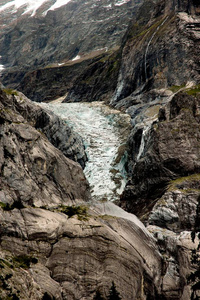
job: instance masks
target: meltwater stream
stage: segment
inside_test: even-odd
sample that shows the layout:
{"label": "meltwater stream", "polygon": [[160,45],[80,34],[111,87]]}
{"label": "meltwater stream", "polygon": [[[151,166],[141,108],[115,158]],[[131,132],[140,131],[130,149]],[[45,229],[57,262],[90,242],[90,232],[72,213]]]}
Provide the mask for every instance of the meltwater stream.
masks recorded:
{"label": "meltwater stream", "polygon": [[126,161],[126,157],[125,144],[129,130],[130,123],[129,116],[118,111],[108,107],[101,102],[85,103],[61,103],[57,101],[47,104],[48,108],[67,122],[73,129],[81,135],[84,141],[88,158],[84,172],[89,182],[93,199],[100,200],[107,200],[112,201],[117,200],[125,187],[126,179],[126,174],[124,166]]}

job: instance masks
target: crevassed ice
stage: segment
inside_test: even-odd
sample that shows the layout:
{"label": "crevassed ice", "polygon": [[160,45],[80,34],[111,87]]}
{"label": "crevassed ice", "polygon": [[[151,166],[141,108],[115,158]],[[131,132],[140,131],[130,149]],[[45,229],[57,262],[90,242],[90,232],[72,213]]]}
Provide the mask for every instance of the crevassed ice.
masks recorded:
{"label": "crevassed ice", "polygon": [[[117,200],[125,187],[126,179],[126,174],[124,169],[124,165],[127,159],[123,155],[120,161],[114,162],[118,154],[118,147],[125,142],[119,133],[118,122],[118,118],[122,118],[122,114],[113,113],[111,109],[101,103],[66,103],[46,104],[48,108],[61,117],[77,132],[81,135],[84,140],[88,157],[88,161],[84,170],[86,176],[90,184],[93,199],[100,200],[108,200],[112,201]],[[127,120],[127,125],[129,121]]]}

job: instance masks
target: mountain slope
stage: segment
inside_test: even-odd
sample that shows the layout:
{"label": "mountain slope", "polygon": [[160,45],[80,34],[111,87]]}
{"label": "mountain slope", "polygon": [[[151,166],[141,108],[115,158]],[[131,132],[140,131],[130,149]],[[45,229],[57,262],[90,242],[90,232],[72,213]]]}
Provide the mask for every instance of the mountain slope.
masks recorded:
{"label": "mountain slope", "polygon": [[0,124],[1,128],[0,143],[0,181],[1,185],[0,194],[0,295],[0,299],[29,299],[33,300],[56,299],[68,299],[75,300],[84,299],[93,300],[98,289],[106,297],[113,280],[124,299],[143,299],[150,296],[154,299],[160,290],[162,261],[153,237],[136,217],[125,212],[111,203],[97,204],[89,202],[90,196],[86,179],[80,166],[66,157],[48,141],[45,134],[41,132],[41,119],[46,123],[44,116],[49,116],[49,112],[36,105],[18,92],[8,95],[8,90],[0,91]]}
{"label": "mountain slope", "polygon": [[[142,1],[138,0],[118,1],[120,0],[107,0],[103,2],[91,0],[73,0],[69,1],[61,1],[59,4],[68,3],[56,8],[56,1],[45,1],[36,11],[37,1],[34,8],[25,6],[21,6],[11,14],[9,13],[12,6],[7,10],[3,10],[0,5],[0,13],[2,25],[0,32],[0,47],[1,63],[6,68],[6,72],[15,71],[16,73],[24,71],[23,73],[33,69],[53,63],[62,63],[82,55],[98,49],[102,49],[106,50],[120,44],[120,41],[130,21],[138,7]],[[7,6],[16,2],[10,1]],[[19,82],[19,78],[15,80]],[[5,80],[3,75],[2,80]]]}

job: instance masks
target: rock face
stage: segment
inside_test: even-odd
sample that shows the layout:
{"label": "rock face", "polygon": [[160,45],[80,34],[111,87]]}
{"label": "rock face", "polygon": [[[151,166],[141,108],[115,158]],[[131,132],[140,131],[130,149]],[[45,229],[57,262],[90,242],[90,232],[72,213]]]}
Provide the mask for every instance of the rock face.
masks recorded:
{"label": "rock face", "polygon": [[[9,96],[1,91],[0,130],[1,183],[0,198],[0,296],[3,300],[9,297],[15,299],[70,299],[74,300],[87,299],[94,299],[96,292],[100,292],[106,300],[113,280],[122,299],[154,300],[189,299],[189,289],[186,283],[186,277],[190,269],[189,252],[194,246],[191,242],[190,233],[185,230],[194,226],[193,216],[198,201],[197,196],[199,176],[190,176],[179,181],[172,182],[170,187],[153,209],[147,221],[148,229],[133,215],[128,213],[111,203],[89,203],[88,185],[79,165],[69,159],[49,142],[54,134],[53,125],[57,126],[57,118],[16,91]],[[171,108],[172,121],[182,114]],[[195,98],[192,108],[194,119],[198,118],[197,112],[194,108],[197,103]],[[187,110],[187,103],[186,99],[183,111]],[[170,108],[166,108],[166,117]],[[175,102],[178,109],[180,102]],[[164,230],[157,226],[164,226]],[[59,135],[64,134],[60,130]],[[60,127],[64,126],[61,122]]]}
{"label": "rock face", "polygon": [[[141,8],[135,22],[130,27],[124,40],[124,45],[122,55],[122,59],[118,81],[118,85],[112,100],[112,104],[116,104],[121,99],[132,96],[132,98],[137,94],[154,88],[159,89],[176,85],[179,86],[184,86],[186,82],[191,81],[197,85],[199,81],[199,61],[198,57],[199,41],[199,28],[200,18],[194,6],[190,10],[184,1],[180,1],[180,5],[174,6],[173,1],[160,1],[159,5],[147,1]],[[151,9],[147,9],[151,6]]]}
{"label": "rock face", "polygon": [[[65,131],[56,129],[64,125],[48,112],[13,95],[8,98],[3,93],[1,99],[0,124],[1,128],[0,155],[1,169],[0,238],[1,298],[12,297],[16,299],[55,299],[92,300],[98,290],[106,300],[113,280],[123,299],[138,300],[190,300],[190,288],[187,284],[187,276],[191,271],[191,250],[198,245],[191,242],[191,231],[197,227],[196,215],[199,216],[200,170],[200,133],[199,60],[198,56],[199,44],[199,4],[196,0],[190,1],[184,0],[175,5],[173,1],[147,1],[139,12],[135,24],[130,26],[119,52],[110,54],[91,63],[83,73],[75,79],[76,85],[71,87],[66,101],[79,101],[83,99],[105,99],[114,91],[111,104],[129,113],[133,128],[128,142],[129,154],[128,168],[130,179],[121,198],[120,206],[140,217],[147,228],[134,216],[109,203],[89,203],[88,187],[80,166],[68,159],[46,139],[63,149],[62,137]],[[71,154],[70,142],[63,151],[76,160],[83,161],[73,141]],[[101,79],[102,74],[106,77],[105,82]]]}
{"label": "rock face", "polygon": [[92,62],[92,59],[87,58],[82,61],[76,61],[65,64],[60,68],[57,64],[44,68],[42,68],[32,71],[26,73],[25,71],[13,72],[8,72],[3,75],[3,80],[5,85],[11,86],[22,92],[30,99],[34,101],[41,102],[50,101],[60,97],[64,95],[68,92],[74,81],[86,67],[86,66]]}
{"label": "rock face", "polygon": [[[6,94],[1,91],[1,172],[1,199],[3,203],[7,203],[12,206],[15,202],[19,202],[23,206],[29,205],[44,206],[51,200],[52,206],[64,203],[73,203],[73,201],[87,198],[87,193],[88,185],[85,179],[80,166],[67,158],[47,140],[48,139],[37,130],[43,129],[43,132],[47,135],[51,136],[50,140],[54,140],[66,154],[73,154],[74,147],[77,152],[78,148],[74,138],[70,131],[64,133],[66,137],[68,132],[68,145],[64,143],[62,135],[65,129],[58,130],[58,126],[62,126],[62,122],[56,117],[54,122],[53,117],[38,107],[34,108],[33,104],[25,98],[14,95],[6,98]],[[37,126],[34,129],[32,125]]]}
{"label": "rock face", "polygon": [[119,45],[122,37],[125,32],[130,21],[142,1],[138,0],[128,0],[124,1],[114,0],[107,0],[103,2],[92,0],[87,1],[83,0],[75,0],[67,1],[68,3],[54,10],[50,9],[52,5],[52,1],[48,0],[34,13],[31,11],[24,14],[24,10],[26,10],[26,6],[22,6],[17,10],[6,9],[2,10],[3,5],[0,5],[1,11],[0,11],[2,23],[0,34],[1,63],[6,67],[5,74],[5,82],[3,74],[2,79],[4,84],[15,83],[19,83],[26,72],[37,68],[46,66],[52,63],[62,63],[92,51],[104,48],[104,51]]}
{"label": "rock face", "polygon": [[98,101],[105,101],[109,102],[115,90],[117,83],[117,79],[119,71],[121,59],[121,50],[119,49],[118,51],[109,53],[95,60],[85,68],[79,76],[74,81],[71,86],[66,97],[63,102]]}
{"label": "rock face", "polygon": [[0,196],[0,266],[1,270],[0,283],[0,298],[5,299],[9,298],[16,299],[93,299],[97,290],[106,298],[113,280],[124,299],[145,299],[151,295],[151,299],[162,299],[161,282],[162,257],[158,251],[155,240],[138,219],[112,204],[86,205],[89,198],[88,185],[80,166],[68,158],[48,141],[44,133],[54,135],[47,130],[51,120],[51,128],[56,121],[49,113],[27,99],[22,94],[12,91],[12,95],[7,96],[5,92],[1,91],[0,106],[0,181],[1,185]]}
{"label": "rock face", "polygon": [[[155,252],[155,245],[152,238],[144,233],[132,223],[122,219],[113,217],[98,217],[90,216],[87,221],[79,221],[76,217],[68,219],[65,214],[37,208],[26,208],[22,209],[15,209],[9,212],[1,211],[1,246],[0,250],[1,258],[1,281],[5,284],[1,289],[1,297],[16,294],[19,299],[45,299],[43,295],[48,294],[49,299],[93,299],[96,291],[100,290],[103,296],[107,296],[112,281],[114,281],[123,299],[145,299],[147,294],[157,300],[155,295],[156,291],[155,285],[152,281],[159,285],[161,261],[159,254]],[[26,266],[22,265],[26,257],[30,265]],[[141,235],[145,238],[145,242],[141,239]]]}
{"label": "rock face", "polygon": [[[199,133],[199,109],[200,99],[181,92],[174,96],[172,100],[167,105],[160,109],[159,114],[159,121],[152,123],[146,131],[136,127],[133,130],[129,140],[131,154],[129,168],[132,175],[131,181],[126,188],[124,193],[122,202],[125,203],[126,208],[136,213],[143,208],[153,204],[153,200],[162,195],[168,182],[176,178],[181,177],[200,172],[199,157],[200,154],[199,149],[200,138]],[[142,133],[145,134],[145,140],[142,141]],[[140,147],[143,147],[142,153]],[[140,157],[138,155],[140,151]]]}
{"label": "rock face", "polygon": [[[188,82],[192,81],[194,85],[199,83],[199,60],[198,56],[199,50],[199,28],[200,20],[198,3],[189,1],[179,1],[178,4],[173,1],[145,1],[131,23],[122,41],[121,48],[112,57],[116,64],[107,64],[101,69],[98,63],[91,69],[85,71],[76,79],[67,96],[66,101],[79,101],[87,95],[87,98],[95,100],[99,97],[102,99],[108,99],[112,93],[111,105],[117,106],[123,99],[127,108],[138,101],[138,95],[146,98],[140,100],[144,103],[152,99],[147,96],[145,97],[144,92],[148,92],[154,89],[160,89],[177,86],[183,87]],[[104,81],[105,77],[110,85],[110,90],[105,89],[103,85],[99,87],[98,82]]]}
{"label": "rock face", "polygon": [[44,133],[48,139],[54,146],[62,151],[64,155],[73,160],[80,163],[83,168],[87,159],[85,152],[83,143],[82,139],[78,134],[73,132],[71,128],[63,121],[51,112],[41,108],[41,107],[34,104],[27,98],[21,93],[13,90],[7,89],[3,89],[8,95],[10,103],[9,106],[13,106],[16,111],[17,112],[22,115],[25,120],[33,125],[37,129]]}

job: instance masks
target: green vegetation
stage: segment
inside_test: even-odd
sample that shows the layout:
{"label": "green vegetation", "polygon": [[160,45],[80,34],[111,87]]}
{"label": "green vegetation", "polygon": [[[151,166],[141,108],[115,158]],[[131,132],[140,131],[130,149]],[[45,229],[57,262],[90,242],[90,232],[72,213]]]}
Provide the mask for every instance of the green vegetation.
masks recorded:
{"label": "green vegetation", "polygon": [[178,92],[179,90],[185,87],[185,84],[179,86],[177,85],[171,86],[169,89],[174,93]]}
{"label": "green vegetation", "polygon": [[200,84],[197,85],[190,88],[186,88],[186,86],[187,85],[183,84],[179,86],[177,85],[171,86],[169,89],[174,93],[178,92],[179,90],[184,88],[184,91],[189,95],[191,95],[196,97],[196,96],[200,95]]}
{"label": "green vegetation", "polygon": [[[199,183],[200,179],[200,175],[199,173],[197,174],[193,174],[188,176],[182,177],[181,177],[177,179],[170,181],[169,186],[169,191],[173,191],[173,190],[177,189],[181,190],[186,193],[189,192],[195,191],[200,192],[200,189],[194,188],[190,188],[191,184],[196,183],[194,182]],[[187,189],[186,187],[187,183],[189,187]],[[197,184],[196,187],[198,186]]]}
{"label": "green vegetation", "polygon": [[15,90],[8,88],[3,89],[3,91],[8,95],[13,95],[18,96],[18,92]]}
{"label": "green vegetation", "polygon": [[19,267],[26,269],[30,268],[30,265],[31,263],[36,264],[38,262],[37,258],[31,257],[33,256],[23,255],[18,255],[20,256],[16,256],[12,258],[13,264],[14,267],[17,268],[21,268]]}
{"label": "green vegetation", "polygon": [[31,263],[36,264],[38,261],[38,259],[32,256],[24,255],[18,255],[20,256],[16,256],[10,257],[6,259],[1,258],[0,261],[0,269],[3,269],[7,267],[11,269],[17,268],[21,268],[20,267],[25,269],[29,268]]}
{"label": "green vegetation", "polygon": [[105,298],[103,298],[99,290],[98,289],[95,295],[93,300],[105,300]]}
{"label": "green vegetation", "polygon": [[13,268],[13,265],[9,260],[0,258],[0,269],[4,269],[5,267],[12,268]]}
{"label": "green vegetation", "polygon": [[189,95],[195,96],[195,97],[199,95],[200,95],[200,84],[198,85],[197,85],[189,89],[186,89],[186,93]]}
{"label": "green vegetation", "polygon": [[74,206],[61,206],[59,210],[61,212],[65,214],[70,218],[76,215],[77,215],[78,220],[83,221],[87,221],[89,216],[87,210],[88,212],[88,208],[85,206],[78,206],[72,205]]}
{"label": "green vegetation", "polygon": [[[119,293],[116,288],[116,286],[113,280],[112,283],[111,288],[110,288],[108,297],[105,298],[108,300],[120,300],[123,298],[121,298]],[[95,296],[94,296],[93,300],[105,300],[105,299],[101,294],[99,290],[99,288],[96,292]]]}
{"label": "green vegetation", "polygon": [[[166,27],[166,23],[165,25],[164,23],[162,27],[159,28],[159,26],[163,23],[164,19],[164,18],[159,19],[149,27],[147,27],[147,25],[142,22],[143,23],[134,23],[132,27],[129,31],[127,37],[127,39],[130,39],[134,41],[136,39],[143,37],[147,34],[148,36],[157,30],[156,34],[157,33],[158,35],[160,31],[164,31],[163,30],[163,26],[164,28]],[[162,32],[163,36],[165,34]]]}
{"label": "green vegetation", "polygon": [[11,204],[0,202],[0,207],[5,211],[9,211],[14,209],[15,208],[20,209],[24,208],[23,204],[19,201],[14,201],[16,202],[12,202],[14,203],[10,205]]}

